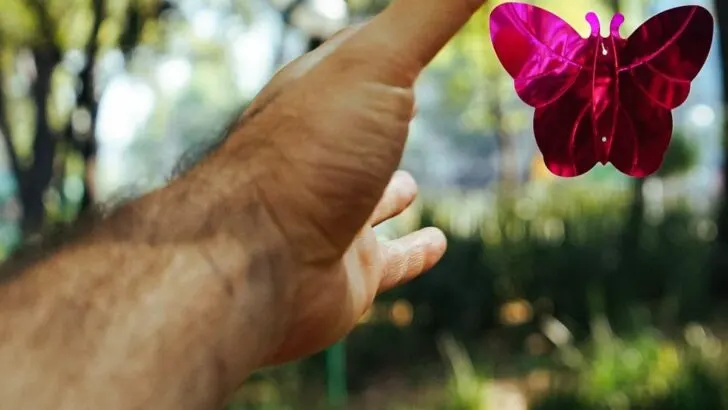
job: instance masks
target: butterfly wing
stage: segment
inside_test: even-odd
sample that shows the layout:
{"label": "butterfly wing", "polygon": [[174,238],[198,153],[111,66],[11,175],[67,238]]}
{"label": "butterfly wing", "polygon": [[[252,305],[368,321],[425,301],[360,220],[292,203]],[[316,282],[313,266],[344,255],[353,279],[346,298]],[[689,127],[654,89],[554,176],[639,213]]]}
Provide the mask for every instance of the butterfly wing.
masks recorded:
{"label": "butterfly wing", "polygon": [[513,78],[518,95],[527,104],[536,108],[534,116],[534,135],[547,167],[555,176],[570,177],[580,175],[588,171],[597,163],[596,148],[594,144],[592,101],[592,90],[593,57],[596,47],[594,37],[585,40],[569,24],[550,12],[528,4],[518,3],[505,3],[496,7],[490,15],[490,30],[495,52],[504,67]]}
{"label": "butterfly wing", "polygon": [[530,4],[509,2],[501,4],[494,8],[490,16],[490,33],[495,52],[503,66],[514,79],[516,91],[521,99],[530,106],[539,107],[549,104],[560,97],[572,86],[584,64],[579,58],[585,41],[570,25],[552,13]]}
{"label": "butterfly wing", "polygon": [[684,103],[688,96],[691,82],[698,74],[706,62],[712,44],[714,27],[713,17],[705,8],[698,6],[684,6],[671,9],[656,15],[643,24],[628,38],[619,58],[619,73],[628,73],[635,85],[640,87],[656,104],[672,110]]}
{"label": "butterfly wing", "polygon": [[683,104],[689,95],[692,82],[705,64],[712,44],[714,24],[713,17],[705,8],[697,6],[685,6],[671,9],[654,16],[638,28],[619,49],[619,66],[618,70],[620,101],[615,127],[615,139],[610,151],[610,162],[622,172],[630,176],[643,177],[654,173],[661,165],[672,135],[673,124],[671,110]]}
{"label": "butterfly wing", "polygon": [[545,165],[553,174],[563,177],[573,177],[581,175],[592,169],[598,163],[598,149],[594,134],[595,127],[591,94],[592,80],[592,73],[587,70],[582,70],[573,83],[558,99],[547,105],[537,108],[534,115],[534,133],[538,147],[543,155]]}

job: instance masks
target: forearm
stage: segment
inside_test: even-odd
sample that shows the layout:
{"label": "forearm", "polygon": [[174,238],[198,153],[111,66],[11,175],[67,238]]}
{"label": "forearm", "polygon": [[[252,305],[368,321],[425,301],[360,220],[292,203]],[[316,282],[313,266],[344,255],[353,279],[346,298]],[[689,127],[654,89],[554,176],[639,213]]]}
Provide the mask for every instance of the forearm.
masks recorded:
{"label": "forearm", "polygon": [[[126,206],[56,253],[23,270],[17,277],[0,286],[0,408],[68,409],[93,408],[118,409],[214,409],[260,362],[265,347],[275,339],[268,321],[275,290],[265,262],[276,258],[260,227],[262,223],[253,201],[241,196],[234,205],[204,198],[215,197],[214,186],[199,172]],[[234,221],[222,217],[222,213],[243,213]]]}

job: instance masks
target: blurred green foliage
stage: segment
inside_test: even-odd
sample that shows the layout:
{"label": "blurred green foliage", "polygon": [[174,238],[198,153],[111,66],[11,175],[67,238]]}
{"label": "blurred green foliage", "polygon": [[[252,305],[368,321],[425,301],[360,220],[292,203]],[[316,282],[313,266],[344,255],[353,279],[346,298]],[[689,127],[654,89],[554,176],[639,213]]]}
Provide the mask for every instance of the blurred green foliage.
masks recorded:
{"label": "blurred green foliage", "polygon": [[665,156],[663,164],[656,174],[659,177],[665,178],[682,175],[694,168],[698,161],[698,151],[695,143],[689,140],[683,132],[674,132],[674,134]]}
{"label": "blurred green foliage", "polygon": [[[472,198],[453,198],[452,202],[426,205],[421,209],[420,222],[404,227],[402,231],[433,223],[446,229],[450,238],[449,250],[442,261],[430,272],[411,284],[386,295],[386,299],[406,298],[415,306],[428,306],[431,318],[425,323],[415,325],[430,333],[448,330],[459,336],[474,336],[497,325],[499,307],[510,300],[522,298],[535,305],[535,315],[553,315],[571,323],[577,334],[588,334],[591,315],[603,308],[612,322],[624,329],[632,329],[640,323],[619,321],[641,307],[647,308],[651,319],[669,321],[679,312],[689,319],[698,314],[708,295],[704,294],[706,277],[705,264],[710,242],[716,233],[714,224],[709,217],[693,214],[682,199],[657,199],[647,204],[645,220],[635,258],[625,267],[620,264],[623,250],[620,245],[630,199],[622,189],[607,189],[556,183],[545,186],[534,182],[512,203],[501,204],[493,198],[476,195]],[[633,284],[630,293],[613,285],[625,282]]]}
{"label": "blurred green foliage", "polygon": [[[417,280],[380,297],[372,317],[358,328],[347,340],[350,389],[356,393],[387,369],[397,369],[410,387],[419,385],[425,377],[441,379],[441,395],[428,406],[382,408],[453,409],[480,409],[488,399],[486,374],[495,377],[523,377],[537,368],[554,373],[562,386],[534,404],[538,409],[720,409],[726,384],[716,365],[721,342],[698,325],[689,325],[684,333],[688,343],[675,342],[675,335],[657,333],[657,329],[681,329],[692,320],[704,318],[712,296],[705,267],[715,228],[712,219],[696,213],[680,198],[647,199],[639,247],[636,259],[620,265],[623,249],[619,244],[631,199],[624,189],[596,189],[557,182],[531,183],[527,185],[511,204],[484,193],[453,194],[431,201],[426,198],[390,228],[390,235],[433,224],[445,229],[450,240],[448,251],[440,264]],[[298,372],[302,380],[321,380],[321,357],[304,361]],[[411,316],[402,321],[395,318],[397,305],[411,308]],[[433,335],[452,334],[456,338],[445,343]],[[630,293],[617,286],[625,281],[632,285]],[[532,340],[542,340],[540,348],[534,348]],[[301,392],[288,391],[293,401]],[[427,368],[424,363],[439,363],[439,367]],[[395,406],[394,398],[385,405]]]}
{"label": "blurred green foliage", "polygon": [[484,388],[485,384],[485,379],[476,372],[471,359],[465,347],[458,343],[455,339],[450,336],[445,336],[440,339],[440,347],[442,356],[449,362],[451,369],[446,398],[441,406],[441,410],[461,410],[482,409],[487,406],[487,389]]}
{"label": "blurred green foliage", "polygon": [[646,328],[643,334],[631,340],[623,340],[612,337],[601,340],[593,340],[589,346],[582,349],[586,353],[577,369],[568,376],[578,381],[575,389],[555,391],[538,400],[533,408],[539,410],[558,408],[566,410],[626,409],[665,410],[724,409],[728,393],[723,365],[726,357],[720,351],[721,342],[713,336],[705,337],[698,341],[694,340],[696,332],[703,333],[704,329],[696,324],[687,328],[688,343],[680,344],[655,335],[655,329]]}

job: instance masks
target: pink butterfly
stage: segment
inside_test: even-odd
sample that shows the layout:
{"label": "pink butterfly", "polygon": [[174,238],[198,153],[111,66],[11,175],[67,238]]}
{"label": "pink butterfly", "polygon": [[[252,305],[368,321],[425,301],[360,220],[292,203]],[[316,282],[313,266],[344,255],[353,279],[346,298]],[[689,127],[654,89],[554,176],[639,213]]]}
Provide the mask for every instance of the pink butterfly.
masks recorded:
{"label": "pink butterfly", "polygon": [[651,18],[625,40],[618,32],[625,19],[621,13],[612,18],[609,37],[601,37],[599,19],[595,13],[587,13],[586,18],[591,27],[591,35],[585,39],[562,19],[543,9],[524,3],[504,3],[494,9],[490,18],[490,31],[496,54],[504,67],[514,79],[516,92],[524,102],[535,108],[534,125],[535,138],[549,170],[557,176],[572,177],[586,173],[598,162],[605,164],[609,161],[622,173],[635,177],[647,177],[660,167],[671,138],[673,124],[671,110],[686,102],[692,82],[704,65],[712,44],[714,23],[710,13],[700,6],[687,6],[670,9]]}

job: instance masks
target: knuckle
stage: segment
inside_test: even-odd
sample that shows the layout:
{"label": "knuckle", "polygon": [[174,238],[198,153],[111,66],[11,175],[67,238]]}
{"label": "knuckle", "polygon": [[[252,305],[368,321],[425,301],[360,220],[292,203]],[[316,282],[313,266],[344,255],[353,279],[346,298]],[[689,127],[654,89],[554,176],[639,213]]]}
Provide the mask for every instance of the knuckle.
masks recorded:
{"label": "knuckle", "polygon": [[395,116],[397,120],[409,122],[415,102],[414,93],[411,88],[406,88],[387,86],[383,86],[378,100],[380,104],[380,110]]}
{"label": "knuckle", "polygon": [[398,276],[400,271],[406,270],[407,261],[407,257],[405,249],[403,245],[395,241],[389,245],[388,254],[389,264],[388,268],[389,274],[395,275],[396,273]]}
{"label": "knuckle", "polygon": [[402,112],[410,116],[415,105],[415,100],[414,91],[410,88],[393,88],[393,93],[397,102],[398,111]]}
{"label": "knuckle", "polygon": [[421,272],[424,268],[425,262],[425,247],[421,245],[416,247],[414,251],[409,256],[407,264],[410,271],[417,274]]}

